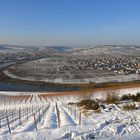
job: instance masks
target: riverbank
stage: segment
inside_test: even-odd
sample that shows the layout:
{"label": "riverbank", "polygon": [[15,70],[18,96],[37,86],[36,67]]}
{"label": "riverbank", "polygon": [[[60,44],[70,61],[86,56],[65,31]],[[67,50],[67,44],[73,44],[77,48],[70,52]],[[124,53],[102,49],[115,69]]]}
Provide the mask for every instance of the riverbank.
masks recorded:
{"label": "riverbank", "polygon": [[119,92],[122,94],[128,94],[133,92],[134,91],[138,93],[139,91],[140,93],[140,81],[132,81],[134,82],[117,83],[103,83],[99,85],[93,85],[95,86],[87,85],[91,87],[89,88],[86,87],[88,86],[83,85],[83,88],[78,90],[72,91],[73,90],[65,91],[40,91],[36,92],[35,90],[35,92],[19,91],[13,91],[15,92],[9,91],[0,91],[0,94],[3,95],[16,95],[14,96],[20,95],[27,96],[25,95],[30,95],[35,94],[33,95],[38,95],[38,94],[43,97],[53,97],[58,96],[56,97],[63,96],[80,95],[91,94],[104,94],[111,93],[115,94]]}

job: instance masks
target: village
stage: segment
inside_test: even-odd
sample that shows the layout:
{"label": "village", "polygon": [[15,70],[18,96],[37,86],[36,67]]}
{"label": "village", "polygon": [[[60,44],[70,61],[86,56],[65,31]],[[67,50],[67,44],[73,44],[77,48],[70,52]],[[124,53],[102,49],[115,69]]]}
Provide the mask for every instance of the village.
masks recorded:
{"label": "village", "polygon": [[140,57],[124,56],[120,58],[108,56],[109,57],[104,57],[88,58],[72,59],[68,59],[68,63],[65,65],[60,65],[59,71],[60,70],[67,70],[71,71],[80,70],[91,70],[108,71],[124,75],[131,74],[140,74]]}

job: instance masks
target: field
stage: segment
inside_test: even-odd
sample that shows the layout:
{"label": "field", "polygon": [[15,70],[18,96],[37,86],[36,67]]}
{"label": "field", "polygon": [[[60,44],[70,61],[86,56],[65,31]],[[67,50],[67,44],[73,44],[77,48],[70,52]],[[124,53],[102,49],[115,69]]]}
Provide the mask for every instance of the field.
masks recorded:
{"label": "field", "polygon": [[[80,95],[54,96],[52,93],[49,97],[46,93],[33,93],[35,94],[27,93],[23,93],[1,92],[0,101],[1,106],[0,107],[0,139],[11,139],[18,140],[22,139],[26,140],[41,139],[39,140],[71,139],[69,140],[76,139],[74,140],[81,139],[118,139],[122,138],[129,139],[140,139],[140,102],[128,101],[117,103],[108,104],[101,101],[106,98],[107,94],[112,93],[112,91],[102,91],[92,94],[84,95]],[[84,109],[83,107],[77,106],[77,103],[84,99],[89,99],[89,98],[99,102],[99,106],[100,106],[98,110],[92,110]],[[139,92],[139,88],[133,88],[129,89],[124,89],[115,91],[114,94],[118,94],[120,96],[130,93],[134,95]],[[128,111],[123,110],[123,106],[128,104],[136,104],[136,109]]]}
{"label": "field", "polygon": [[[45,81],[55,83],[85,83],[86,81],[86,79],[91,79],[89,78],[96,79],[96,77],[101,77],[114,75],[116,75],[108,72],[100,72],[100,73],[96,70],[90,70],[82,71],[84,70],[71,71],[67,70],[63,71],[59,71],[57,70],[60,66],[64,64],[68,64],[67,60],[65,60],[62,56],[62,58],[58,60],[58,58],[51,58],[51,60],[47,59],[42,59],[34,61],[31,61],[26,63],[13,66],[7,69],[4,73],[9,76],[13,78],[22,79],[22,80],[41,81]],[[26,72],[26,76],[25,74]]]}

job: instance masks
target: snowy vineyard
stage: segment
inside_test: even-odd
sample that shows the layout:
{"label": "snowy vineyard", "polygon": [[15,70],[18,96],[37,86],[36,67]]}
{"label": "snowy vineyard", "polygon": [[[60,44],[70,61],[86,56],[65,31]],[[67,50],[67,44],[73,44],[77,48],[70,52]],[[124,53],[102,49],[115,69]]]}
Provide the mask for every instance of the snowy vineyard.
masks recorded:
{"label": "snowy vineyard", "polygon": [[43,128],[61,128],[59,127],[69,124],[67,125],[72,125],[81,124],[81,112],[75,107],[70,106],[63,102],[61,101],[60,103],[59,99],[47,98],[43,97],[39,95],[33,95],[15,96],[11,96],[1,95],[0,98],[1,102],[0,113],[0,134],[5,134],[10,133],[30,131],[37,130]]}
{"label": "snowy vineyard", "polygon": [[25,95],[1,95],[0,98],[0,139],[5,140],[5,139],[10,140],[8,139],[20,140],[24,139],[25,140],[32,140],[37,139],[41,140],[70,139],[68,140],[75,139],[81,139],[85,140],[92,139],[115,139],[119,139],[123,137],[127,138],[127,137],[131,138],[132,137],[136,139],[140,139],[140,109],[130,112],[123,111],[119,105],[112,104],[108,105],[104,105],[105,107],[103,108],[100,106],[101,111],[97,113],[92,110],[85,112],[80,108],[74,104],[68,104],[70,103],[79,101],[81,97],[77,95],[73,96],[60,96],[55,97],[51,96],[46,96],[42,94],[29,94]]}

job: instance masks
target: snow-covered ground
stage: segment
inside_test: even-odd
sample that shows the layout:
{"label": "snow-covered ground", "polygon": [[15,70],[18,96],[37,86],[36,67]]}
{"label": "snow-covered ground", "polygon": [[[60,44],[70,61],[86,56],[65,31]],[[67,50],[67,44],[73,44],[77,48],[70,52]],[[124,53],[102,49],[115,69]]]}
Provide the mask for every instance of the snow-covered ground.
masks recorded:
{"label": "snow-covered ground", "polygon": [[[96,83],[111,82],[125,82],[129,81],[140,80],[140,75],[138,74],[131,74],[127,75],[122,75],[112,76],[102,77],[104,76],[100,77],[92,78],[76,79],[67,79],[55,78],[53,79],[43,78],[40,80],[39,81],[49,82],[54,83],[65,83],[72,84],[77,83],[75,84],[80,83],[87,83],[92,82]],[[15,75],[7,70],[3,71],[5,75],[6,75],[12,78],[17,79],[24,80],[35,81],[37,80],[38,82],[38,79],[36,78],[31,77],[33,76],[18,77],[20,76]]]}
{"label": "snow-covered ground", "polygon": [[[116,104],[105,105],[105,108],[100,107],[101,112],[95,112],[91,110],[86,112],[81,111],[81,109],[75,105],[67,105],[67,103],[73,102],[77,102],[86,97],[82,95],[64,96],[50,97],[42,96],[38,93],[35,93],[30,96],[31,93],[26,96],[20,96],[16,93],[17,96],[10,96],[10,93],[6,94],[3,92],[0,97],[0,140],[87,140],[94,139],[101,140],[103,139],[108,140],[112,140],[116,139],[118,140],[122,139],[129,140],[140,140],[140,102],[134,103],[137,105],[137,109],[132,111],[124,111],[122,108],[122,104],[114,105]],[[120,95],[121,97],[121,93],[126,94],[130,93],[135,94],[139,92],[140,88],[136,88],[134,89],[123,89],[114,92]],[[99,92],[90,95],[91,98],[96,99],[104,98],[107,92],[100,93]],[[11,131],[10,135],[7,122],[9,122],[9,126]]]}

